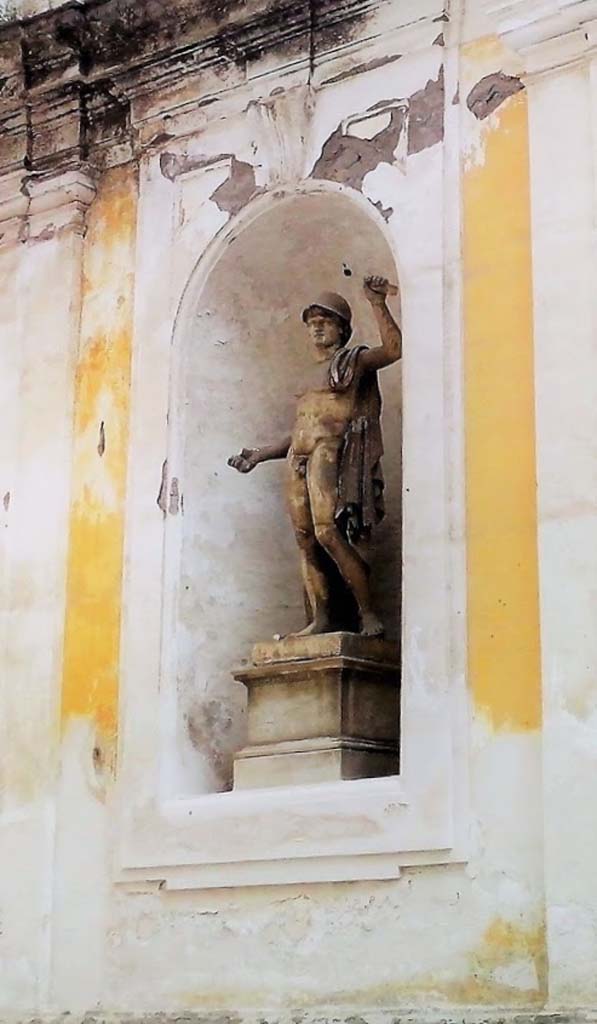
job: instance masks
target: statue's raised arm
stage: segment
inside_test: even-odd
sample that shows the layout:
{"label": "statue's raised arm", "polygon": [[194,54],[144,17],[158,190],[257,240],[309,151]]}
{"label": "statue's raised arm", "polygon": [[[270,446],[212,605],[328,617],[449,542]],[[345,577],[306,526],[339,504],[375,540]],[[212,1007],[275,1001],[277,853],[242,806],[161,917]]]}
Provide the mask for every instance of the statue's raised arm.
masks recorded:
{"label": "statue's raised arm", "polygon": [[394,363],[401,358],[402,350],[402,332],[395,320],[386,303],[387,296],[397,294],[398,290],[396,286],[390,284],[386,278],[378,276],[370,276],[364,279],[364,292],[372,308],[376,320],[381,342],[380,346],[370,349],[362,354],[360,361],[362,369],[369,370],[379,370]]}

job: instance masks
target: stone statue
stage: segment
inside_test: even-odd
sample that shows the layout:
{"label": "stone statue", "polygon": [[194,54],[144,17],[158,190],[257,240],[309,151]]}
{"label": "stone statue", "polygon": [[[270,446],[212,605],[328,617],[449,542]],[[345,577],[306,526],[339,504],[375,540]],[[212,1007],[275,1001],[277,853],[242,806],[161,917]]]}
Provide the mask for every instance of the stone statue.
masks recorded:
{"label": "stone statue", "polygon": [[401,358],[402,333],[386,305],[386,297],[398,290],[381,276],[371,276],[364,279],[364,293],[372,307],[382,343],[373,349],[363,345],[346,347],[352,332],[352,310],[342,295],[324,291],[302,314],[318,366],[317,377],[299,398],[292,435],[275,444],[259,448],[244,448],[227,463],[241,473],[250,473],[260,462],[286,458],[288,467],[287,490],[288,507],[300,553],[305,600],[310,621],[299,637],[333,631],[335,591],[329,568],[336,568],[358,611],[358,630],[363,636],[382,637],[384,629],[371,604],[368,565],[358,549],[359,542],[368,537],[374,524],[383,517],[383,479],[380,462],[383,451],[380,423],[381,401],[376,372]]}

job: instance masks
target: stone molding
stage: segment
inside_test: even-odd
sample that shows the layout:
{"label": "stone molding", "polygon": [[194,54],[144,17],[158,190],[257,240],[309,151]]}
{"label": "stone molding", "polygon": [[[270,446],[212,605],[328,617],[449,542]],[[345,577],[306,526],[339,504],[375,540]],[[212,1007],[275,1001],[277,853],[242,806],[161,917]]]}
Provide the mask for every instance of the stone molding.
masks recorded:
{"label": "stone molding", "polygon": [[421,1009],[394,1007],[369,1009],[358,1005],[346,1007],[318,1007],[281,1010],[244,1011],[225,1009],[209,1012],[173,1010],[168,1012],[126,1013],[103,1012],[82,1014],[72,1013],[64,1014],[38,1013],[33,1017],[10,1017],[10,1024],[63,1024],[67,1019],[70,1024],[296,1024],[297,1020],[302,1024],[373,1024],[593,1024],[597,1019],[597,1008],[584,1008],[540,1009],[523,1011],[489,1006],[481,1009],[464,1006],[456,1013],[444,1007]]}
{"label": "stone molding", "polygon": [[534,0],[487,0],[486,10],[506,44],[520,55],[527,75],[541,74],[557,70],[568,65],[594,56],[597,39],[597,0],[545,0],[540,5]]}
{"label": "stone molding", "polygon": [[[249,110],[256,122],[256,129],[263,141],[264,150],[268,157],[267,167],[271,168],[268,183],[270,187],[286,183],[299,181],[306,175],[304,139],[307,135],[314,107],[313,89],[308,82],[291,88],[279,95],[260,98],[250,104]],[[294,128],[292,132],[286,131],[289,124]]]}
{"label": "stone molding", "polygon": [[33,240],[45,240],[66,228],[80,234],[84,234],[86,212],[96,193],[93,175],[89,169],[78,168],[56,175],[36,176],[15,172],[0,179],[0,246]]}

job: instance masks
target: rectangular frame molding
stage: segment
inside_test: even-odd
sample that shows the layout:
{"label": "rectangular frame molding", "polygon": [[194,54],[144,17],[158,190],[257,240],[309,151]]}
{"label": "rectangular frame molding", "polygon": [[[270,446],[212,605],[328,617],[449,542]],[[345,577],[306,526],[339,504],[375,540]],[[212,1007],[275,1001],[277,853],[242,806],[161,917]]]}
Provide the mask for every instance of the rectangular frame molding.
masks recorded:
{"label": "rectangular frame molding", "polygon": [[[182,291],[202,253],[226,220],[209,197],[214,170],[208,155],[221,152],[222,116],[230,103],[227,143],[236,154],[245,154],[256,124],[238,116],[237,90],[221,101],[213,122],[198,119],[195,136],[185,120],[185,138],[168,140],[168,153],[181,155],[179,176],[164,177],[157,152],[147,156],[141,166],[136,281],[137,294],[130,431],[131,443],[128,485],[118,794],[119,850],[115,881],[129,889],[160,887],[179,889],[397,878],[403,866],[466,860],[468,709],[465,679],[466,652],[463,423],[460,288],[460,154],[449,155],[439,143],[409,158],[409,167],[395,173],[396,211],[387,224],[399,256],[406,344],[404,359],[404,571],[402,721],[402,772],[396,777],[178,798],[167,754],[175,741],[175,676],[170,651],[176,649],[175,616],[181,519],[155,507],[159,486],[182,473],[182,440],[167,421],[176,356],[172,339]],[[396,96],[424,87],[443,61],[447,98],[454,96],[458,75],[458,48],[426,46],[395,66]],[[340,119],[355,115],[352,82],[327,87],[320,112],[316,102],[310,129],[313,138],[325,137],[331,94]],[[365,87],[372,103],[383,98],[384,81],[373,76]],[[458,134],[459,110],[448,101],[445,107],[447,130]],[[380,176],[371,175],[363,202],[377,202]],[[389,42],[380,36],[380,55]],[[286,87],[297,84],[288,73]],[[430,587],[438,599],[429,603]]]}

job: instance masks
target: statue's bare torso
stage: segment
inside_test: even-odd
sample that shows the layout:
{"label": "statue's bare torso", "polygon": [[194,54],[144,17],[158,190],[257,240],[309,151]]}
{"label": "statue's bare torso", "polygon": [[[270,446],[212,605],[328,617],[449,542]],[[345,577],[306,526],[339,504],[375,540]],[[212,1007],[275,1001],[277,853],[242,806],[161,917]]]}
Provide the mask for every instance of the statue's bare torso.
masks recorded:
{"label": "statue's bare torso", "polygon": [[291,450],[295,455],[304,456],[310,455],[318,443],[328,440],[339,440],[343,438],[354,414],[358,384],[358,379],[345,392],[337,392],[332,390],[326,380],[326,387],[307,390],[298,397],[294,427],[291,436]]}

